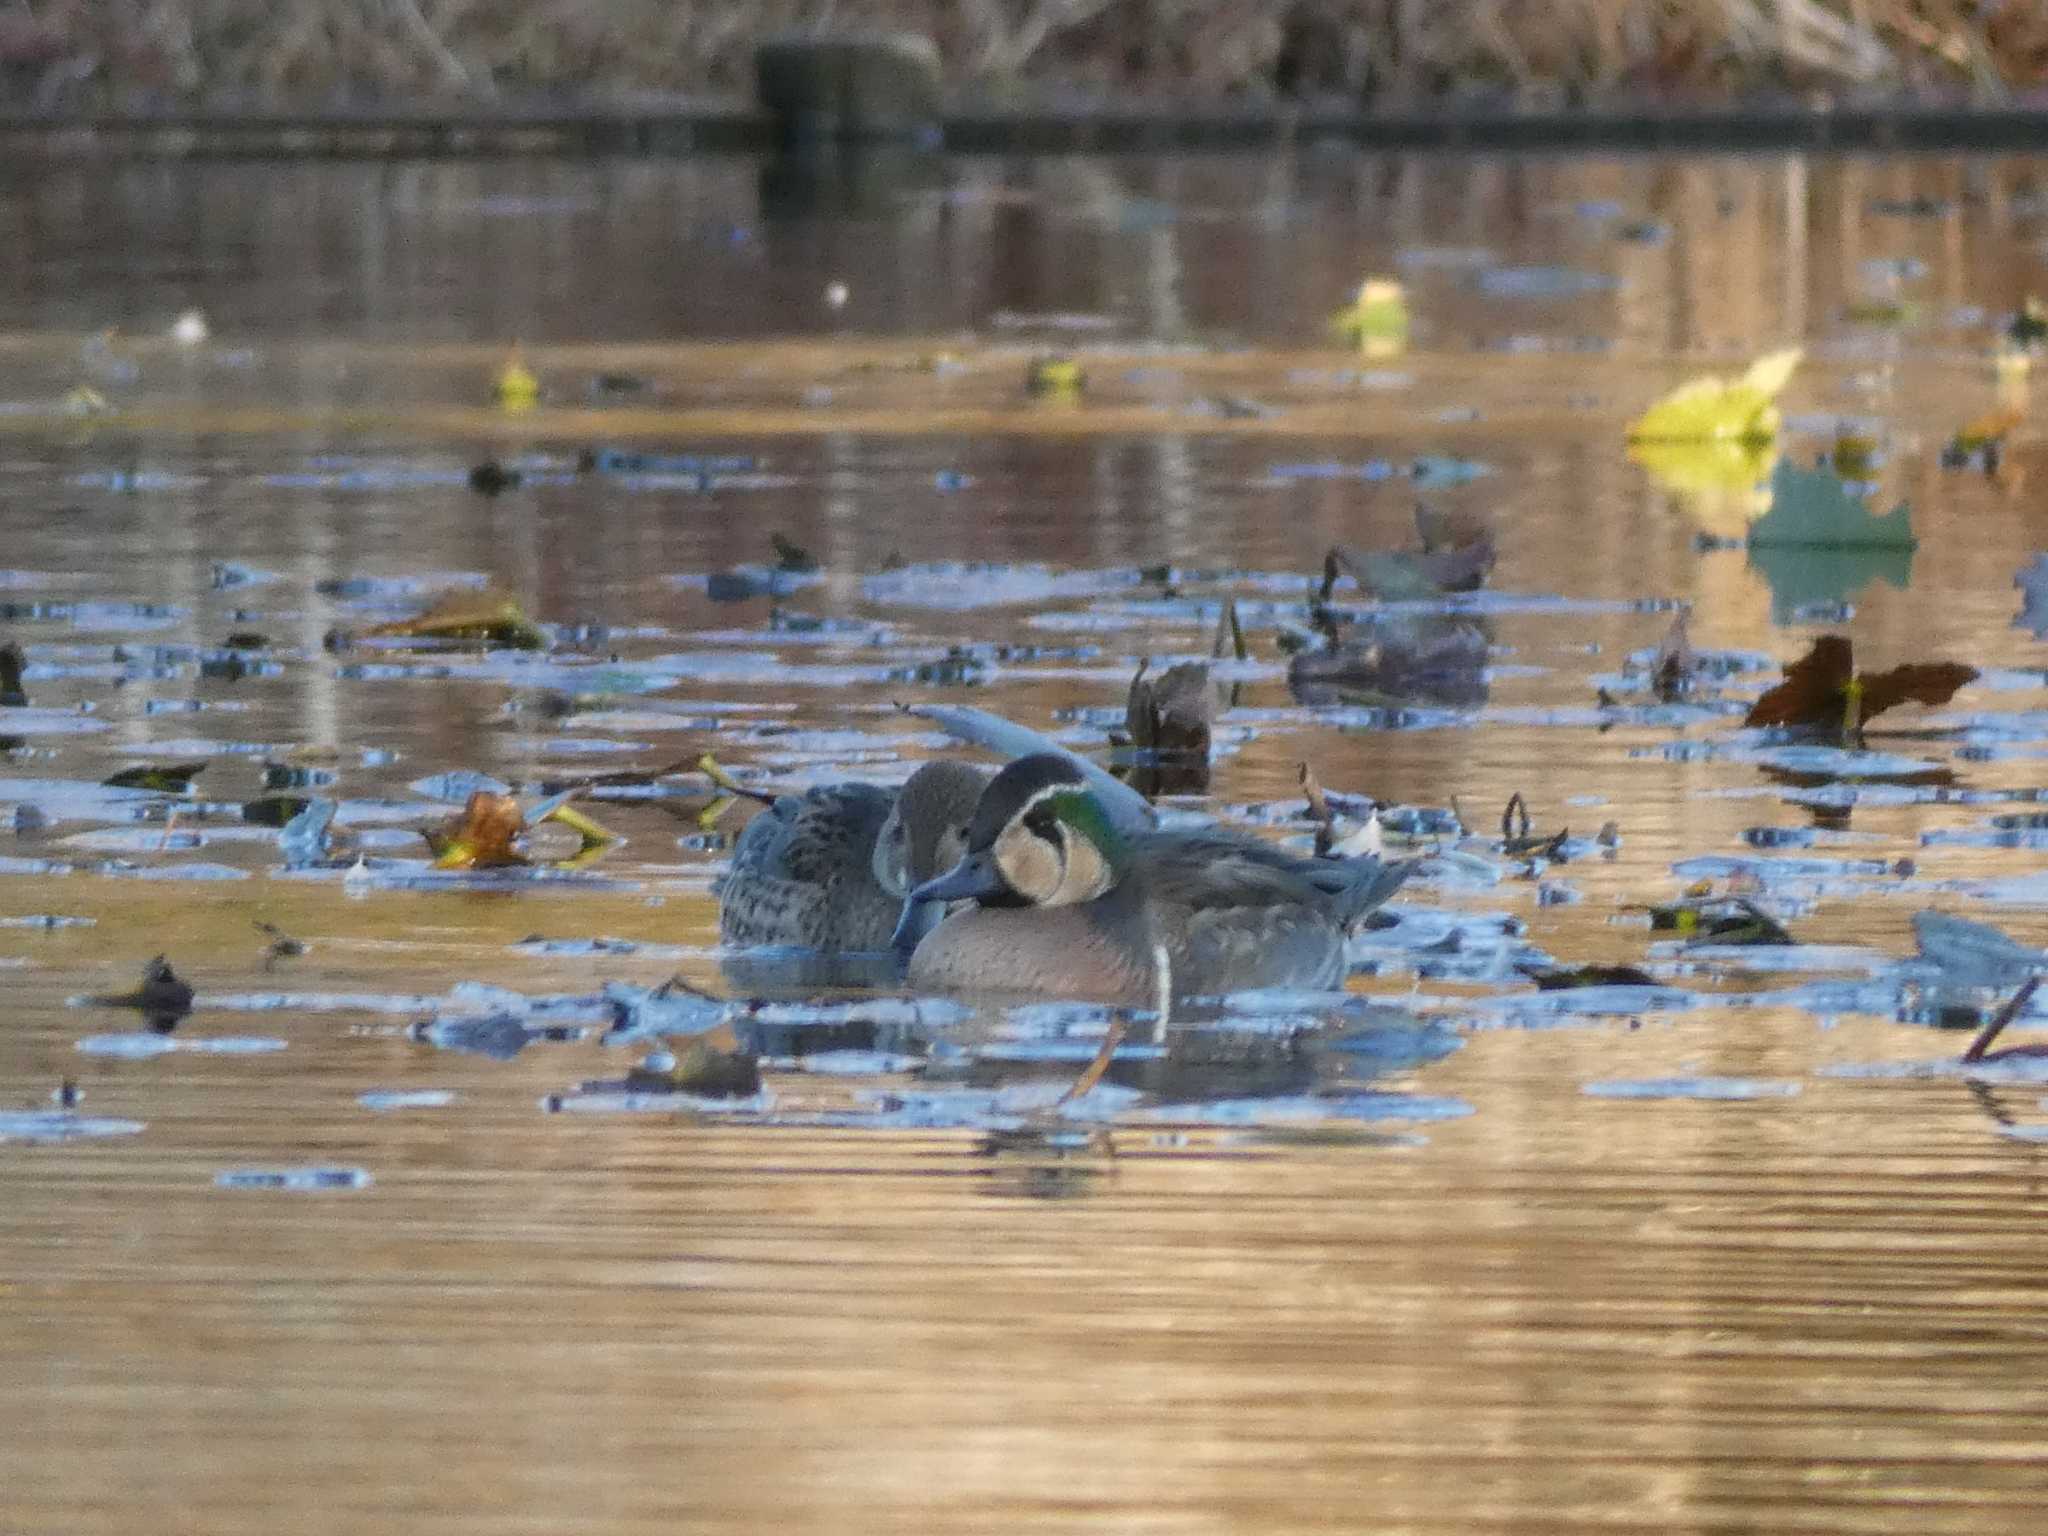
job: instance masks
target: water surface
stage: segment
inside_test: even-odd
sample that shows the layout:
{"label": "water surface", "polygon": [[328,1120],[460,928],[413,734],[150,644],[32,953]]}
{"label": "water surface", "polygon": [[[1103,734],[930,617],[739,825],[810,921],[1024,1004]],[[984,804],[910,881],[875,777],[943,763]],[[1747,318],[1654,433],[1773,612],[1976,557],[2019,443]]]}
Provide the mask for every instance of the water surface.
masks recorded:
{"label": "water surface", "polygon": [[[30,663],[0,792],[44,821],[0,836],[1,1108],[40,1111],[69,1077],[100,1134],[2,1120],[0,1526],[32,1531],[1234,1530],[1987,1532],[2028,1529],[2047,1496],[2041,1080],[1944,1071],[1965,1037],[1932,1027],[1909,921],[1936,906],[2048,945],[2048,898],[2024,824],[2040,796],[2047,657],[2011,580],[2044,544],[2029,425],[1999,478],[1938,467],[1946,437],[1996,404],[1988,335],[2045,274],[2038,161],[1397,159],[1315,148],[1285,159],[957,161],[810,176],[742,159],[604,164],[37,165],[0,193],[2,603]],[[576,1097],[645,1051],[601,1045],[600,987],[683,976],[719,993],[714,839],[647,797],[592,803],[626,843],[574,877],[418,879],[426,777],[468,768],[523,785],[716,753],[762,783],[901,777],[944,742],[896,701],[971,702],[1099,749],[1138,659],[1199,655],[1232,595],[1252,637],[1202,808],[1299,838],[1297,763],[1335,789],[1492,822],[1511,793],[1587,842],[1533,879],[1506,857],[1409,888],[1400,914],[1462,935],[1429,955],[1365,934],[1353,990],[1420,1013],[1462,1047],[1342,1056],[1337,1010],[1126,1054],[1089,1115],[1046,1109],[1094,1048],[1099,1022],[973,1016],[812,1036],[718,1033],[766,1052],[761,1096],[675,1108]],[[1674,491],[1624,455],[1624,424],[1664,387],[1794,340],[1811,351],[1786,400],[1788,452],[1825,450],[1841,422],[1879,441],[1881,496],[1911,501],[1921,544],[1906,570],[1786,575],[1700,537],[1740,528],[1748,490]],[[1329,544],[1409,548],[1417,497],[1498,528],[1476,694],[1382,710],[1298,703],[1277,646]],[[1737,728],[1743,705],[1824,631],[1848,631],[1870,665],[1949,655],[1990,675],[1871,745],[1905,763],[1788,760]],[[451,581],[514,591],[559,642],[548,657],[323,645]],[[286,867],[275,830],[241,818],[270,760],[313,775],[381,875]],[[1755,897],[1812,950],[1683,952],[1631,911],[1708,877]],[[1627,675],[1679,606],[1733,673],[1695,707],[1660,715]],[[1329,343],[1323,321],[1368,272],[1401,276],[1416,319],[1405,355],[1364,360]],[[75,998],[123,991],[163,952],[200,994],[172,1035]],[[823,577],[780,595],[716,601],[707,576],[771,558],[771,530],[815,554]],[[551,1000],[482,1053],[415,1038],[419,1021],[503,1011],[466,982]],[[1656,989],[1536,994],[1515,959],[1647,965]],[[124,765],[208,758],[187,798],[81,791]],[[1029,359],[1071,350],[1091,380],[1079,405],[1026,398]],[[515,341],[545,391],[532,412],[501,411],[491,382]],[[579,473],[587,446],[694,458]],[[494,499],[466,485],[486,455],[527,477]],[[214,334],[181,348],[163,332],[197,304]],[[270,961],[260,919],[309,947]],[[67,414],[81,384],[111,409]]]}

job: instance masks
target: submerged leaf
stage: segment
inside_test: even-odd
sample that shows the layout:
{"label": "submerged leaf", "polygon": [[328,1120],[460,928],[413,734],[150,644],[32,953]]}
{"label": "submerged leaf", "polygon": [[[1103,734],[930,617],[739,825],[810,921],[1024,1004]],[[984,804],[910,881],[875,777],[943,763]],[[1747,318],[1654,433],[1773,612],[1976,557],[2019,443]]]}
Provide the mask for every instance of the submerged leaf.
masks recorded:
{"label": "submerged leaf", "polygon": [[1787,462],[1780,462],[1773,476],[1771,510],[1752,525],[1749,534],[1750,546],[1792,545],[1873,546],[1911,550],[1917,543],[1911,531],[1910,509],[1904,502],[1883,516],[1873,514],[1865,502],[1849,490],[1847,484],[1825,465],[1806,470]]}
{"label": "submerged leaf", "polygon": [[1686,382],[1650,406],[1628,431],[1631,443],[1731,441],[1766,442],[1776,436],[1780,418],[1775,403],[1804,354],[1795,347],[1759,358],[1740,379],[1706,376]]}

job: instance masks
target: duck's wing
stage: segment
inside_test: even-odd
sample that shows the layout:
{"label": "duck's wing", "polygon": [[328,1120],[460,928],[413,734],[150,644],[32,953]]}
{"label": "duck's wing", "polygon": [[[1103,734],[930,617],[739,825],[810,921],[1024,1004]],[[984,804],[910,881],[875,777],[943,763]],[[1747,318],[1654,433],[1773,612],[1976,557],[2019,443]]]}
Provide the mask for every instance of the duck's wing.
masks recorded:
{"label": "duck's wing", "polygon": [[1071,762],[1083,774],[1114,825],[1123,834],[1147,831],[1157,825],[1154,809],[1144,796],[1087,758],[1036,731],[972,706],[922,704],[905,706],[906,712],[930,721],[960,740],[992,752],[1007,761],[1038,754],[1052,754]]}
{"label": "duck's wing", "polygon": [[1344,927],[1334,918],[1330,896],[1310,876],[1310,863],[1251,839],[1199,832],[1160,835],[1147,846],[1142,887],[1159,916],[1159,931],[1169,951],[1176,996],[1211,995],[1270,987],[1322,989],[1340,985],[1345,971]]}
{"label": "duck's wing", "polygon": [[731,867],[714,888],[720,900],[721,941],[739,946],[778,945],[825,948],[883,948],[894,920],[896,904],[872,879],[872,849],[894,800],[890,792],[877,786],[845,782],[781,798],[747,825],[736,844]]}
{"label": "duck's wing", "polygon": [[1304,862],[1307,879],[1331,899],[1331,917],[1347,932],[1366,915],[1386,902],[1420,866],[1420,859],[1383,860],[1372,854],[1339,859],[1317,859]]}

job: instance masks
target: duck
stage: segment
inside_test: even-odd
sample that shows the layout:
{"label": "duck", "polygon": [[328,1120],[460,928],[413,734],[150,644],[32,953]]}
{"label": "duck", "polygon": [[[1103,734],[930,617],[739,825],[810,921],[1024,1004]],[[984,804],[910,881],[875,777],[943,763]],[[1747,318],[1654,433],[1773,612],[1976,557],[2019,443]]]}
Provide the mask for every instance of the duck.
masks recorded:
{"label": "duck", "polygon": [[[1370,856],[1338,860],[1296,856],[1248,835],[1215,828],[1192,830],[1133,829],[1110,816],[1072,759],[1038,753],[1013,760],[988,780],[966,829],[963,855],[951,869],[912,888],[898,945],[908,950],[907,982],[918,991],[1019,994],[1163,1008],[1171,1002],[1257,988],[1336,989],[1346,976],[1345,940],[1355,924],[1399,888],[1414,866]],[[925,903],[964,903],[923,933],[916,912]]]}
{"label": "duck", "polygon": [[[943,758],[925,763],[898,789],[862,782],[828,784],[778,798],[740,834],[730,868],[714,889],[720,903],[720,940],[728,948],[780,947],[832,953],[888,952],[902,923],[908,890],[952,865],[963,855],[965,830],[989,776],[987,770]],[[911,931],[937,923],[944,911],[926,909],[910,922]]]}

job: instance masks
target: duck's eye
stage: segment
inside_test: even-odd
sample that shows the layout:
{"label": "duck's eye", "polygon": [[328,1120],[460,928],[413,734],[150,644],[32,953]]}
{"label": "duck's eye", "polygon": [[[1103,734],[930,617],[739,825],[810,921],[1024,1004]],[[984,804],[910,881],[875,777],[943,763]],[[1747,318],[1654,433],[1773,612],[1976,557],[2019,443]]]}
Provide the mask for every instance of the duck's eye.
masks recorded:
{"label": "duck's eye", "polygon": [[1064,849],[1066,841],[1065,830],[1053,808],[1048,804],[1041,803],[1028,808],[1022,819],[1025,829],[1057,848]]}

